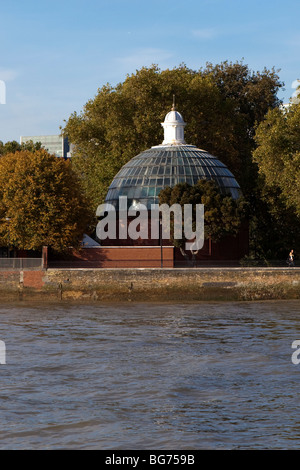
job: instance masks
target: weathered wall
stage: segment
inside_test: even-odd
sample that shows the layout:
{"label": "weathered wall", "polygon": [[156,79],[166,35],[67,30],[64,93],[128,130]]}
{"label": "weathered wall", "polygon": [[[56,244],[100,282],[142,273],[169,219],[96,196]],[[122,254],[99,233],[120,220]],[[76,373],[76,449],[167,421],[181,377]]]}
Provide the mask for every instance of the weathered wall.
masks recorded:
{"label": "weathered wall", "polygon": [[186,269],[52,269],[36,271],[6,272],[0,270],[0,296],[1,300],[16,299],[66,300],[106,302],[129,301],[175,301],[179,302],[209,300],[258,300],[281,299],[300,299],[300,268],[208,268]]}

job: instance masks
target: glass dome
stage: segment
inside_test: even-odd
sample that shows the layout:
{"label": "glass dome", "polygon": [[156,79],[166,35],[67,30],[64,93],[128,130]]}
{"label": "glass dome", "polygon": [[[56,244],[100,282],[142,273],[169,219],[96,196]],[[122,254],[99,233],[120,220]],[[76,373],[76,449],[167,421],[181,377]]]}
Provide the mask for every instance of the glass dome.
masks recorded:
{"label": "glass dome", "polygon": [[159,204],[158,196],[160,191],[168,186],[172,187],[179,183],[188,183],[192,185],[196,184],[199,179],[207,179],[215,181],[224,195],[230,195],[235,199],[239,198],[241,194],[240,187],[233,175],[224,164],[211,154],[192,145],[183,144],[181,145],[162,145],[151,148],[141,153],[133,158],[121,168],[110,185],[105,201],[105,203],[111,204],[118,209],[119,196],[126,196],[128,201],[128,206],[136,206],[140,203],[145,204],[149,210],[152,204]]}

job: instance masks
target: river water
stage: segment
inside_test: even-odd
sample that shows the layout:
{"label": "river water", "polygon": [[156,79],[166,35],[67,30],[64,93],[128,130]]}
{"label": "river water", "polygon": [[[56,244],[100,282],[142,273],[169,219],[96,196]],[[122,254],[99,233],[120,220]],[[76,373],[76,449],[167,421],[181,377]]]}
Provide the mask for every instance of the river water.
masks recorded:
{"label": "river water", "polygon": [[300,301],[265,302],[154,304],[43,304],[20,303],[0,306],[0,340],[6,344],[6,363],[0,365],[1,382],[0,397],[0,449],[142,449],[146,450],[223,449],[297,449],[300,444],[299,400],[300,396],[300,365],[292,363],[292,342],[300,339]]}

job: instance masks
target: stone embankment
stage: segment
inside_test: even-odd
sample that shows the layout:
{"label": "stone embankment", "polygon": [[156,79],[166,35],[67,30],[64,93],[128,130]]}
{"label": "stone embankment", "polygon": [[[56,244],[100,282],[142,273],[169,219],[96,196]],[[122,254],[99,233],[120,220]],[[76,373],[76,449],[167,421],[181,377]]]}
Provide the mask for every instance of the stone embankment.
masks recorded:
{"label": "stone embankment", "polygon": [[2,301],[11,300],[41,300],[46,302],[52,300],[66,301],[111,302],[135,301],[150,302],[182,302],[210,300],[222,301],[300,299],[300,268],[244,268],[221,268],[161,269],[156,268],[130,269],[62,269],[7,271],[0,270],[0,297]]}

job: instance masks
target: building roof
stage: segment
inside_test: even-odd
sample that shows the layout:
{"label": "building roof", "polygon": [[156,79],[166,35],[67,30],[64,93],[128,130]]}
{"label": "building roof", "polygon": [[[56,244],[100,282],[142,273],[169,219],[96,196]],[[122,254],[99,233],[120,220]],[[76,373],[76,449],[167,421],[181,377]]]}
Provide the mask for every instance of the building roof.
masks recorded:
{"label": "building roof", "polygon": [[185,123],[182,116],[173,106],[172,110],[168,113],[162,126],[164,127],[164,139],[163,143],[140,153],[124,165],[116,175],[109,188],[105,202],[118,208],[119,196],[126,196],[128,200],[128,205],[136,206],[140,203],[146,205],[149,210],[152,204],[159,204],[158,196],[160,191],[168,186],[172,187],[179,183],[188,183],[192,185],[196,184],[199,179],[207,179],[215,181],[224,195],[230,195],[236,200],[241,194],[240,187],[233,175],[220,160],[206,151],[185,143],[184,138],[184,129]]}

